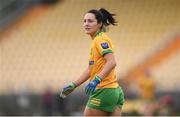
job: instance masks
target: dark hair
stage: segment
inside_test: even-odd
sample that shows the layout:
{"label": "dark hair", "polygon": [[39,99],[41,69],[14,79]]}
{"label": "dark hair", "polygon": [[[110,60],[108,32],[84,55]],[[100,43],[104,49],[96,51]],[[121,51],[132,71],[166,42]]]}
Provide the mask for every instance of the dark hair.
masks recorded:
{"label": "dark hair", "polygon": [[98,23],[102,23],[102,25],[101,29],[102,29],[104,25],[105,27],[111,25],[117,25],[117,22],[114,17],[115,16],[117,15],[113,14],[112,14],[105,9],[103,8],[98,9],[100,10],[93,9],[88,11],[87,13],[91,13],[95,15],[95,19],[96,18]]}

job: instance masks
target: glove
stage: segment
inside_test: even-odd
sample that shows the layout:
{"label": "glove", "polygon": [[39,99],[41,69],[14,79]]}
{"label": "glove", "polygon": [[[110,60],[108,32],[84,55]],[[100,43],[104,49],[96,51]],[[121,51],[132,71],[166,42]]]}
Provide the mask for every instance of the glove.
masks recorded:
{"label": "glove", "polygon": [[101,78],[99,76],[95,76],[95,79],[90,82],[85,88],[85,93],[88,95],[92,94],[95,90],[97,85],[101,82]]}
{"label": "glove", "polygon": [[73,83],[71,83],[63,88],[62,93],[61,91],[60,97],[64,98],[69,94],[77,87],[75,83],[71,82]]}

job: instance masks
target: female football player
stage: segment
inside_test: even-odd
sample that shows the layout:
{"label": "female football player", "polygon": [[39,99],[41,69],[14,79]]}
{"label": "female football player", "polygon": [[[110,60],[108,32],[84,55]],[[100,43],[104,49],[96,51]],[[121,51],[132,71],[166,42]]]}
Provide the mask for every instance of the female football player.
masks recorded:
{"label": "female football player", "polygon": [[124,101],[124,95],[122,90],[117,81],[116,72],[115,74],[116,61],[114,55],[113,45],[111,40],[106,34],[106,29],[109,25],[113,25],[113,27],[117,23],[114,18],[115,14],[111,14],[110,12],[103,8],[102,8],[98,10],[94,9],[88,11],[84,16],[84,22],[83,27],[84,25],[85,33],[87,34],[91,37],[92,41],[91,46],[89,60],[89,65],[87,68],[79,78],[63,88],[62,95],[67,95],[72,92],[75,88],[79,86],[87,80],[91,81],[88,84],[85,88],[85,93],[90,96],[83,114],[86,116],[117,116],[121,115],[121,111]]}

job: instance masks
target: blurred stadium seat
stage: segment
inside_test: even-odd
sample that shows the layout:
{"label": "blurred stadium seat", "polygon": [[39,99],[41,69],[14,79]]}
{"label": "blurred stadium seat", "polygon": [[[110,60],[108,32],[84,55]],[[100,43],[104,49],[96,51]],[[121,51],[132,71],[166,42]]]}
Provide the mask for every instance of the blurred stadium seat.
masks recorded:
{"label": "blurred stadium seat", "polygon": [[[83,16],[87,10],[94,8],[96,9],[103,7],[109,10],[117,15],[118,25],[117,27],[112,27],[108,33],[115,46],[115,54],[118,64],[117,68],[118,78],[123,80],[132,70],[136,70],[138,65],[143,64],[152,55],[156,55],[156,52],[161,49],[166,45],[170,44],[173,36],[179,35],[180,27],[180,1],[178,0],[102,0],[63,0],[52,6],[41,6],[31,7],[30,11],[22,14],[20,19],[13,21],[14,25],[10,25],[8,28],[0,27],[2,30],[0,33],[0,78],[1,82],[0,89],[0,94],[6,94],[11,93],[11,91],[18,93],[25,86],[27,90],[33,93],[42,93],[48,85],[57,93],[61,87],[79,76],[88,65],[89,45],[91,41],[89,37],[85,35],[82,27],[83,21]],[[165,57],[162,62],[160,62],[151,68],[153,74],[157,81],[158,91],[179,91],[180,87],[179,82],[180,77],[179,70],[180,63],[179,48],[178,46],[177,50]],[[0,3],[0,7],[7,2],[13,0],[2,0]]]}
{"label": "blurred stadium seat", "polygon": [[[143,1],[139,0],[135,1],[117,1],[105,2],[97,1],[96,4],[92,1],[83,1],[79,0],[75,1],[64,1],[46,10],[44,14],[38,17],[34,11],[32,16],[37,18],[26,22],[24,20],[24,25],[17,26],[5,37],[1,43],[1,59],[3,79],[6,79],[6,83],[7,83],[14,79],[19,86],[24,82],[27,86],[32,87],[31,85],[35,85],[34,87],[41,87],[40,90],[46,83],[44,82],[50,83],[51,86],[55,87],[56,92],[59,87],[77,77],[87,65],[89,47],[90,39],[84,35],[82,27],[83,15],[88,9],[97,8],[104,7],[117,14],[117,19],[119,22],[119,26],[111,29],[109,34],[115,44],[116,56],[119,66],[117,72],[121,78],[131,69],[142,61],[158,47],[162,43],[166,42],[165,38],[178,30],[180,26],[179,22],[180,16],[178,16],[179,7],[177,5],[178,1],[174,0],[169,5],[169,0],[161,1],[162,0],[154,1]],[[178,72],[175,72],[176,76],[174,76],[175,81],[178,76]],[[159,74],[162,74],[166,71],[159,71]],[[176,54],[174,59],[179,59]],[[38,81],[38,85],[33,84]],[[59,84],[60,81],[63,84]]]}

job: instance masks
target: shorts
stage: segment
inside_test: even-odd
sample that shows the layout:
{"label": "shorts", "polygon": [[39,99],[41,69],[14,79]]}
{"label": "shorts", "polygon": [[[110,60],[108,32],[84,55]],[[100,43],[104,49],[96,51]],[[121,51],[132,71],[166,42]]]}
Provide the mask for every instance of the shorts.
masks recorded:
{"label": "shorts", "polygon": [[86,106],[90,108],[91,108],[104,111],[109,112],[114,112],[114,111],[117,106],[121,108],[123,106],[124,102],[124,95],[123,90],[119,87],[117,88],[112,88],[98,89],[91,95],[90,96]]}

